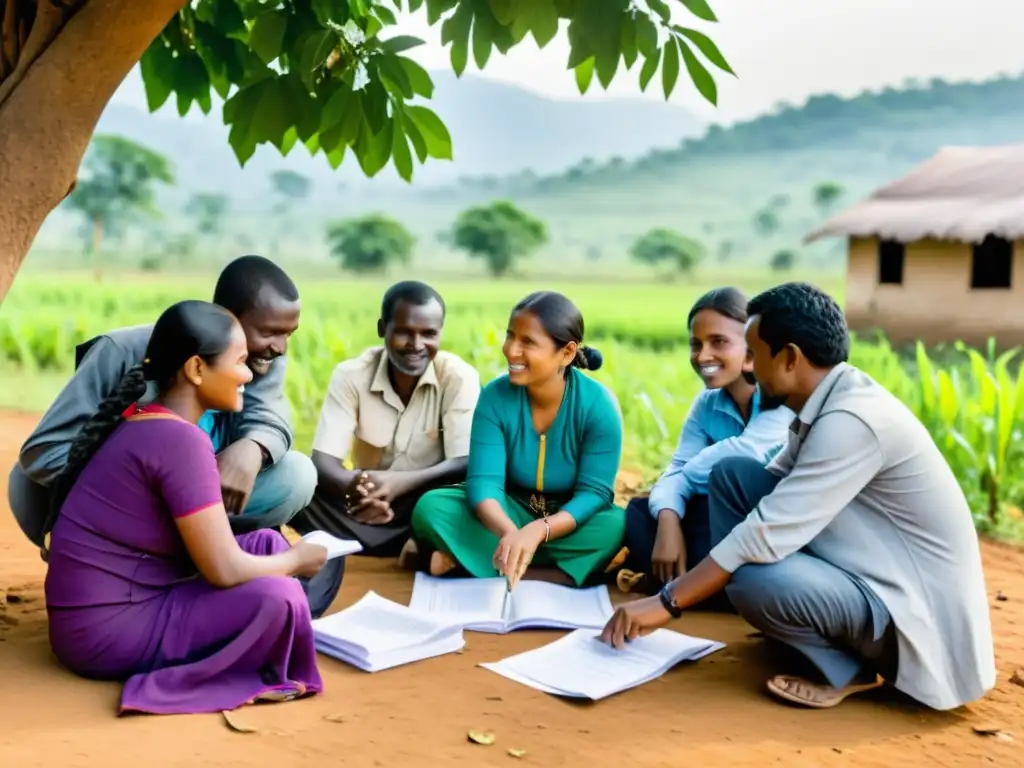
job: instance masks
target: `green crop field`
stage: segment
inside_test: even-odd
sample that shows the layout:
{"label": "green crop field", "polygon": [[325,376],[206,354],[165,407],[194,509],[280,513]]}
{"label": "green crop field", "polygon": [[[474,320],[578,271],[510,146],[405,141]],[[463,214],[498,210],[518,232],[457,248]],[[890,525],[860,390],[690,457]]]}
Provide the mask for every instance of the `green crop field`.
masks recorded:
{"label": "green crop field", "polygon": [[[626,430],[624,465],[653,478],[670,456],[691,401],[702,385],[689,364],[684,323],[691,302],[712,283],[705,279],[699,283],[639,284],[488,282],[437,282],[449,306],[444,345],[476,366],[485,382],[502,372],[501,342],[509,308],[527,292],[543,287],[565,291],[580,307],[586,319],[587,341],[603,351],[606,365],[594,375],[613,389],[621,404]],[[1024,376],[1018,375],[1014,352],[997,357],[987,352],[954,348],[950,353],[931,357],[922,349],[901,355],[885,344],[856,340],[851,359],[900,398],[925,423],[958,476],[974,508],[979,529],[1012,534],[1020,528],[1019,509],[1024,483],[1013,471],[1024,457],[1019,436],[1024,419]],[[85,277],[22,275],[0,311],[0,374],[5,380],[0,405],[32,410],[45,408],[73,368],[73,345],[97,333],[116,327],[153,321],[164,307],[182,298],[207,298],[211,292],[211,278],[108,276],[102,284]],[[375,328],[384,282],[300,279],[303,304],[301,327],[290,342],[287,386],[299,449],[308,449],[330,373],[338,362],[377,342]],[[771,276],[749,276],[734,283],[752,293],[771,284]],[[841,284],[834,278],[818,283],[841,300]]]}

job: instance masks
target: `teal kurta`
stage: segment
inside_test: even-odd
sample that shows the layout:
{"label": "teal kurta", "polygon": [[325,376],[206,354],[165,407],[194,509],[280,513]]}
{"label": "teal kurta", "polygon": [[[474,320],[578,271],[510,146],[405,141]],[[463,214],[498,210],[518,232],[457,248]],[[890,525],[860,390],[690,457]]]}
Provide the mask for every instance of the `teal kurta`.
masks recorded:
{"label": "teal kurta", "polygon": [[467,480],[463,486],[425,493],[413,511],[412,525],[415,537],[452,556],[474,577],[497,576],[492,560],[498,541],[475,517],[474,509],[489,498],[498,501],[519,528],[537,518],[565,510],[576,520],[577,529],[563,538],[542,544],[532,563],[539,566],[556,566],[571,576],[578,585],[606,565],[622,546],[625,525],[623,510],[613,504],[614,484],[622,452],[623,426],[618,402],[606,387],[575,369],[570,369],[562,403],[551,427],[542,436],[535,431],[526,389],[512,385],[505,374],[483,388],[473,418]]}

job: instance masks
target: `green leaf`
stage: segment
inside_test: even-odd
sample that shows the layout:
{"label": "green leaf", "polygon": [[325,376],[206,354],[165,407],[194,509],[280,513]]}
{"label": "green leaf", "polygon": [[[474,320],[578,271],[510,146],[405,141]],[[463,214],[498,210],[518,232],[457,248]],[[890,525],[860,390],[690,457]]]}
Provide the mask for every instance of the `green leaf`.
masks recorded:
{"label": "green leaf", "polygon": [[646,14],[639,14],[636,18],[636,39],[638,51],[647,58],[654,54],[658,49],[658,34],[656,26]]}
{"label": "green leaf", "polygon": [[328,55],[337,43],[337,36],[332,30],[322,30],[308,35],[302,45],[302,51],[298,67],[298,72],[304,84],[311,90],[315,90],[315,80]]}
{"label": "green leaf", "polygon": [[346,84],[342,84],[329,98],[322,109],[319,130],[323,132],[341,123],[355,99],[352,92]]}
{"label": "green leaf", "polygon": [[166,102],[173,90],[175,78],[174,74],[176,61],[170,49],[165,43],[162,37],[158,37],[146,50],[140,60],[140,68],[145,87],[148,107],[151,112],[155,112]]}
{"label": "green leaf", "polygon": [[663,92],[666,100],[668,100],[676,84],[679,73],[679,50],[673,39],[669,39],[666,43],[663,56],[662,75]]}
{"label": "green leaf", "polygon": [[469,2],[462,2],[460,5],[458,0],[426,0],[428,24],[433,25],[448,11],[458,5],[459,7],[457,13],[462,12],[465,8],[467,12],[472,18],[472,10]]}
{"label": "green leaf", "polygon": [[645,91],[650,81],[657,71],[661,57],[661,50],[657,48],[653,54],[645,58],[645,62],[641,70],[639,78],[639,84],[642,91]]}
{"label": "green leaf", "polygon": [[415,95],[410,81],[404,69],[394,55],[381,55],[376,57],[379,75],[384,81],[390,92],[399,97],[406,99],[412,99]]}
{"label": "green leaf", "polygon": [[194,101],[200,104],[202,109],[203,93],[209,100],[209,90],[210,86],[209,77],[205,66],[197,54],[192,51],[184,55],[179,55],[175,72],[174,90],[177,94],[177,103],[179,115],[183,117],[188,113]]}
{"label": "green leaf", "polygon": [[510,26],[518,15],[522,12],[521,4],[515,0],[488,0],[488,4],[495,19],[503,26]]}
{"label": "green leaf", "polygon": [[434,85],[428,72],[415,61],[406,57],[398,56],[396,58],[405,72],[414,93],[428,99],[432,97],[434,90]]}
{"label": "green leaf", "polygon": [[215,27],[198,21],[195,25],[195,50],[202,60],[208,71],[211,84],[222,99],[226,99],[231,91],[232,83],[240,82],[244,74],[244,69],[235,54],[236,41],[222,35]]}
{"label": "green leaf", "polygon": [[637,29],[637,24],[635,18],[631,16],[627,16],[623,21],[621,29],[620,44],[623,60],[628,71],[636,62],[638,55],[638,50],[636,37]]}
{"label": "green leaf", "polygon": [[706,0],[680,0],[685,7],[694,15],[700,19],[712,22],[717,22],[718,20],[710,6]]}
{"label": "green leaf", "polygon": [[398,20],[392,11],[381,5],[374,5],[373,10],[377,18],[386,26],[393,26],[398,24]]}
{"label": "green leaf", "polygon": [[256,142],[252,137],[252,127],[255,110],[259,103],[263,91],[267,83],[272,81],[263,81],[251,86],[237,91],[225,104],[223,110],[223,118],[225,123],[233,126],[229,134],[229,143],[236,155],[242,168],[256,150]]}
{"label": "green leaf", "polygon": [[319,26],[326,27],[328,22],[332,22],[337,24],[342,25],[350,18],[350,13],[348,3],[344,0],[311,0],[310,4]]}
{"label": "green leaf", "polygon": [[325,155],[332,170],[336,170],[340,167],[342,163],[348,148],[348,145],[343,144]]}
{"label": "green leaf", "polygon": [[717,86],[712,75],[683,40],[677,38],[678,47],[690,76],[697,89],[705,99],[713,105],[717,105]]}
{"label": "green leaf", "polygon": [[341,140],[349,144],[353,144],[358,137],[361,129],[364,125],[366,120],[362,102],[362,97],[358,94],[354,94],[355,98],[353,98],[341,122],[338,127],[340,134]]}
{"label": "green leaf", "polygon": [[[668,23],[671,17],[671,13],[667,3],[662,0],[646,0],[649,7],[660,17],[663,22]],[[681,0],[685,3],[687,0]]]}
{"label": "green leaf", "polygon": [[382,130],[378,134],[363,130],[354,147],[357,159],[365,175],[372,178],[386,165],[391,155],[393,143],[393,122],[389,119]]}
{"label": "green leaf", "polygon": [[279,148],[281,148],[285,132],[291,127],[291,118],[288,107],[288,97],[281,80],[267,80],[253,115],[250,138],[258,144],[270,142]]}
{"label": "green leaf", "polygon": [[558,11],[554,4],[548,0],[531,0],[530,5],[530,27],[538,48],[544,48],[557,34],[559,27]]}
{"label": "green leaf", "polygon": [[468,62],[469,39],[473,18],[472,9],[469,3],[463,3],[451,17],[446,20],[442,26],[441,36],[442,44],[451,43],[450,57],[453,70],[457,76],[461,76],[465,70]]}
{"label": "green leaf", "polygon": [[370,10],[370,0],[348,0],[348,6],[352,17],[355,18],[362,19],[366,18]]}
{"label": "green leaf", "polygon": [[282,156],[287,156],[298,140],[298,133],[294,128],[290,128],[285,134],[279,150]]}
{"label": "green leaf", "polygon": [[585,94],[589,88],[593,78],[595,62],[593,57],[586,60],[576,67],[574,71],[577,86],[581,95]]}
{"label": "green leaf", "polygon": [[406,105],[405,110],[406,114],[415,124],[422,134],[430,157],[449,160],[453,158],[451,137],[446,127],[437,115],[428,108],[417,105]]}
{"label": "green leaf", "polygon": [[426,142],[422,133],[419,128],[411,118],[403,111],[402,116],[403,126],[405,133],[411,142],[418,158],[421,164],[427,161],[428,155]]}
{"label": "green leaf", "polygon": [[492,47],[492,38],[490,32],[489,26],[482,15],[475,15],[472,32],[472,39],[473,57],[478,69],[483,70],[489,59]]}
{"label": "green leaf", "polygon": [[299,140],[305,142],[319,131],[321,115],[320,104],[307,90],[298,74],[290,73],[282,78],[282,85],[285,89],[287,97],[291,119]]}
{"label": "green leaf", "polygon": [[398,53],[423,45],[424,41],[416,37],[405,35],[400,35],[381,42],[381,48],[392,53]]}
{"label": "green leaf", "polygon": [[273,11],[259,16],[254,23],[250,33],[250,45],[252,49],[267,65],[278,58],[281,53],[284,37],[288,22],[288,16],[282,11]]}
{"label": "green leaf", "polygon": [[371,131],[375,134],[381,133],[389,120],[388,109],[389,97],[383,85],[378,81],[372,79],[362,91],[361,98],[364,114]]}
{"label": "green leaf", "polygon": [[409,13],[415,13],[423,4],[423,0],[408,0],[407,4]]}
{"label": "green leaf", "polygon": [[404,133],[400,117],[396,114],[393,118],[393,134],[392,157],[396,170],[401,178],[408,182],[412,181],[413,169],[413,162],[407,139]]}
{"label": "green leaf", "polygon": [[690,40],[704,56],[709,61],[720,69],[730,74],[736,75],[716,44],[706,35],[697,30],[683,27],[677,25],[672,27],[681,35]]}

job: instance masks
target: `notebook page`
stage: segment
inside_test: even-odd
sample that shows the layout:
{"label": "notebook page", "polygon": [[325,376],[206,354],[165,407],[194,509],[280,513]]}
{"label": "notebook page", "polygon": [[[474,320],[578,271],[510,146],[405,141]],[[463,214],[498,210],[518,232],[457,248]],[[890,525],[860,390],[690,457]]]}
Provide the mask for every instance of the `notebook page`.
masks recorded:
{"label": "notebook page", "polygon": [[455,620],[464,622],[502,622],[502,606],[506,589],[504,578],[472,579],[435,578],[423,573],[417,573],[409,606],[413,610],[434,616],[443,616],[446,621]]}
{"label": "notebook page", "polygon": [[322,642],[333,645],[344,644],[364,649],[371,654],[383,653],[426,643],[445,633],[450,626],[384,598],[371,591],[355,604],[338,613],[312,621],[313,629]]}
{"label": "notebook page", "polygon": [[565,627],[602,629],[613,614],[613,610],[606,585],[585,589],[579,589],[537,581],[519,582],[513,592],[510,601],[509,624],[553,625]]}
{"label": "notebook page", "polygon": [[327,550],[327,559],[332,559],[338,557],[357,553],[362,551],[362,546],[359,541],[342,539],[335,536],[325,531],[317,530],[309,533],[302,537],[303,540],[313,544],[324,546]]}
{"label": "notebook page", "polygon": [[559,640],[535,650],[514,656],[497,663],[482,666],[543,691],[559,691],[564,695],[597,700],[654,679],[682,660],[701,655],[713,641],[694,638],[669,630],[659,630],[645,637],[640,637],[619,651],[599,641],[599,633],[588,630],[577,630]]}

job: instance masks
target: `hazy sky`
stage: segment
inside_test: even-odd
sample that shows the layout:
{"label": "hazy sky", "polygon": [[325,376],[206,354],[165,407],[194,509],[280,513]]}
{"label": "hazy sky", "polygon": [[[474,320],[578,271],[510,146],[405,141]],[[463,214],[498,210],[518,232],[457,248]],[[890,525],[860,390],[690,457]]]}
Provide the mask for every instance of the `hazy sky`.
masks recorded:
{"label": "hazy sky", "polygon": [[[846,94],[903,82],[907,78],[941,77],[953,80],[974,80],[1024,71],[1024,46],[1020,45],[1024,22],[1023,0],[710,0],[721,22],[706,25],[688,16],[679,2],[668,2],[679,9],[678,18],[712,35],[740,77],[720,79],[719,110],[710,110],[690,86],[685,88],[682,75],[672,100],[712,120],[729,122],[762,113],[781,100],[798,103],[811,94],[831,91]],[[511,83],[557,99],[579,98],[572,74],[565,69],[568,48],[564,32],[540,52],[529,38],[505,58],[493,53],[483,76]],[[409,53],[429,68],[449,67],[448,53],[439,43],[439,27],[428,28],[423,10],[402,22],[402,32],[425,38],[428,44]],[[637,82],[639,64],[630,72],[620,72],[607,95],[661,99],[659,77],[654,78],[646,94],[641,94]],[[144,105],[137,73],[133,73],[117,99]],[[605,96],[595,79],[589,99]],[[467,71],[476,73],[472,60]]]}

